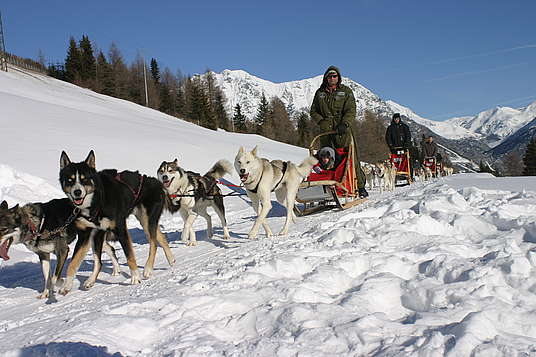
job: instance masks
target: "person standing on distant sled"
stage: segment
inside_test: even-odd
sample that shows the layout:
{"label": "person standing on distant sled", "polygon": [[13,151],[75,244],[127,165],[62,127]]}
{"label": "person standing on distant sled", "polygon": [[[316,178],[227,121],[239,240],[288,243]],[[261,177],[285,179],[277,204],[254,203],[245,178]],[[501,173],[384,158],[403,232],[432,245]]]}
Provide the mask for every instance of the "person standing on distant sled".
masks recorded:
{"label": "person standing on distant sled", "polygon": [[341,83],[342,79],[339,68],[331,65],[324,74],[322,83],[320,87],[316,92],[311,106],[310,113],[312,120],[319,125],[322,132],[336,131],[335,134],[327,135],[320,138],[320,143],[321,147],[343,148],[349,146],[352,141],[356,149],[354,152],[354,161],[357,173],[359,198],[363,198],[369,196],[365,188],[366,179],[361,167],[357,152],[356,137],[351,124],[356,118],[356,101],[352,89],[346,86]]}
{"label": "person standing on distant sled", "polygon": [[408,125],[401,121],[401,117],[399,113],[395,113],[392,117],[392,120],[386,131],[385,139],[388,146],[392,154],[395,154],[397,149],[409,150],[411,143],[411,136],[410,131]]}

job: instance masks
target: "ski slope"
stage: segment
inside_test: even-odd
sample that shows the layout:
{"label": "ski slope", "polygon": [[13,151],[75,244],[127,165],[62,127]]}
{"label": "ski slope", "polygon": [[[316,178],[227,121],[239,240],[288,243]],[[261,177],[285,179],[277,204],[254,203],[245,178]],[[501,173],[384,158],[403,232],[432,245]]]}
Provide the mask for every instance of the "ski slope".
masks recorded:
{"label": "ski slope", "polygon": [[[381,195],[374,190],[368,203],[345,211],[333,211],[298,219],[285,237],[246,239],[255,217],[246,197],[228,197],[225,202],[232,239],[225,241],[215,216],[215,240],[207,240],[205,222],[200,219],[195,224],[199,245],[187,248],[181,241],[182,219],[165,213],[160,221],[178,263],[169,268],[162,252],[158,250],[154,277],[132,287],[124,255],[119,251],[122,276],[111,276],[111,265],[107,258],[96,285],[88,292],[80,288],[92,271],[91,255],[82,263],[72,293],[46,301],[35,299],[43,285],[38,257],[22,246],[12,246],[9,260],[0,262],[0,354],[4,356],[444,356],[536,356],[536,246],[536,180],[529,178],[495,178],[487,174],[465,174],[405,187]],[[203,173],[219,158],[233,159],[240,145],[250,148],[258,144],[260,156],[300,162],[307,150],[271,141],[257,136],[206,130],[146,108],[37,75],[11,72],[0,74],[0,95],[3,153],[0,159],[0,200],[7,200],[10,205],[63,197],[57,181],[60,152],[65,149],[73,160],[83,160],[91,148],[95,150],[98,168],[136,169],[153,176],[160,162],[178,157],[183,167]],[[133,218],[128,222],[139,267],[143,266],[149,247],[140,226]],[[275,203],[268,220],[273,231],[279,231],[284,221],[284,209]],[[238,183],[236,173],[226,179]]]}

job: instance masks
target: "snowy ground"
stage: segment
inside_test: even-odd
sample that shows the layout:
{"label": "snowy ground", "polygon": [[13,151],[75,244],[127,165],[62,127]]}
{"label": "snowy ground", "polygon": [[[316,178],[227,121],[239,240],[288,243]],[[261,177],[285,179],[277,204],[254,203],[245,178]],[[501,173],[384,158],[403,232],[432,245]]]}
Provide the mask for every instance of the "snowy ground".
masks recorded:
{"label": "snowy ground", "polygon": [[[197,221],[199,246],[186,248],[180,240],[182,219],[167,214],[160,220],[178,263],[170,269],[159,249],[154,277],[136,286],[129,285],[128,267],[120,251],[123,276],[111,277],[111,265],[105,255],[105,265],[95,287],[86,292],[79,287],[93,269],[90,255],[81,267],[72,293],[48,302],[35,299],[43,284],[37,256],[20,246],[10,248],[11,259],[0,264],[0,354],[7,356],[434,356],[536,356],[536,180],[529,178],[495,178],[486,174],[466,174],[401,188],[382,195],[374,190],[370,202],[346,211],[333,211],[301,218],[286,237],[245,239],[255,217],[245,197],[232,197],[225,200],[232,241],[224,241],[216,218],[216,240],[206,240],[205,222]],[[137,168],[151,175],[160,162],[178,155],[187,168],[205,172],[218,158],[232,159],[240,143],[249,148],[258,143],[262,155],[300,161],[306,151],[253,136],[204,130],[132,104],[102,96],[45,78],[13,73],[0,73],[0,106],[11,114],[0,117],[3,129],[0,135],[4,150],[0,162],[0,198],[12,204],[63,197],[56,180],[60,150],[67,150],[75,160],[83,159],[91,147],[96,150],[98,167]],[[147,242],[136,221],[129,221],[139,267],[143,265],[148,253]],[[284,208],[275,206],[268,221],[275,232],[283,225]],[[55,95],[45,96],[48,87]],[[237,182],[236,174],[227,179]]]}

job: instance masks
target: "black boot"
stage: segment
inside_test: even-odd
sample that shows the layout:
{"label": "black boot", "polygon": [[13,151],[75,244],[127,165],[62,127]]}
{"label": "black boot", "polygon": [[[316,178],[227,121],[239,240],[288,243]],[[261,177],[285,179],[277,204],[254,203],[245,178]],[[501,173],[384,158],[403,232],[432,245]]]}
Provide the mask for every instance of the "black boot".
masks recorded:
{"label": "black boot", "polygon": [[365,198],[369,196],[369,195],[365,188],[364,187],[362,188],[358,188],[358,193],[360,198]]}

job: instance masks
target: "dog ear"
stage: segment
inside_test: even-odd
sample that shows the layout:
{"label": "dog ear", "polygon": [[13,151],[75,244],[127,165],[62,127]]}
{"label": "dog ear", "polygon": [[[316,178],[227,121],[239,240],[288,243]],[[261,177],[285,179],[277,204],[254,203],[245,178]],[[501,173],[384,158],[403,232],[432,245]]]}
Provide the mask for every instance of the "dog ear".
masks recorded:
{"label": "dog ear", "polygon": [[60,169],[62,169],[71,164],[71,161],[68,156],[65,152],[66,151],[62,151],[60,158]]}
{"label": "dog ear", "polygon": [[0,205],[0,208],[4,209],[8,209],[8,203],[4,200],[3,200]]}
{"label": "dog ear", "polygon": [[175,158],[173,162],[175,165],[178,165],[178,158]]}
{"label": "dog ear", "polygon": [[88,155],[86,159],[85,158],[85,163],[90,167],[94,169],[96,168],[95,161],[95,155],[93,150],[91,150]]}
{"label": "dog ear", "polygon": [[239,154],[243,154],[245,150],[243,146],[242,145],[239,149],[239,153],[238,151]]}
{"label": "dog ear", "polygon": [[253,150],[251,152],[252,155],[256,157],[257,155],[257,148],[259,147],[255,146]]}

